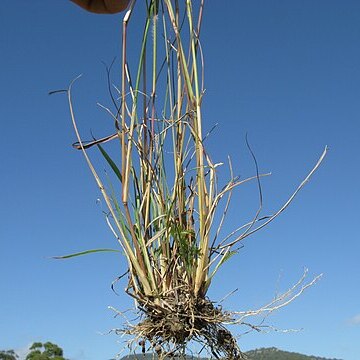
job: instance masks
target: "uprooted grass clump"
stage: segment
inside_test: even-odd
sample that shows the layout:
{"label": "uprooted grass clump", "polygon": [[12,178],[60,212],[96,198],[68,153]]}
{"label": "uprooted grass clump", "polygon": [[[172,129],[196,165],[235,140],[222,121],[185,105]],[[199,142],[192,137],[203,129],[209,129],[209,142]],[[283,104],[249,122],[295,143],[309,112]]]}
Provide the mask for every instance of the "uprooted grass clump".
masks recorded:
{"label": "uprooted grass clump", "polygon": [[[138,64],[128,61],[128,24],[134,10],[135,1],[131,2],[123,21],[121,88],[108,86],[115,111],[102,106],[112,118],[115,132],[111,135],[85,143],[80,136],[72,105],[71,88],[67,91],[72,119],[78,141],[74,146],[82,151],[107,206],[106,220],[127,260],[129,279],[127,293],[134,298],[144,317],[139,324],[128,327],[120,332],[132,335],[138,342],[151,344],[154,351],[164,355],[184,352],[187,344],[194,340],[204,345],[215,358],[241,359],[242,355],[233,336],[225,326],[230,323],[242,324],[242,319],[263,312],[251,311],[231,314],[214,305],[206,296],[214,277],[223,264],[236,253],[242,240],[271,222],[286,208],[319,165],[325,153],[301,185],[277,212],[268,216],[260,216],[262,205],[260,178],[269,174],[259,174],[255,157],[256,175],[245,180],[235,176],[229,160],[230,180],[220,187],[217,172],[222,163],[214,164],[203,145],[208,135],[204,135],[201,107],[204,90],[203,54],[201,48],[200,35],[204,1],[196,2],[200,5],[195,11],[191,0],[151,0],[146,2],[145,17]],[[249,222],[224,235],[222,229],[234,188],[251,180],[256,181],[259,191],[259,209]],[[88,149],[97,146],[113,173],[105,187],[88,154]],[[264,308],[265,313],[280,307],[288,302],[284,297]],[[118,141],[116,148],[105,148],[105,143]]]}

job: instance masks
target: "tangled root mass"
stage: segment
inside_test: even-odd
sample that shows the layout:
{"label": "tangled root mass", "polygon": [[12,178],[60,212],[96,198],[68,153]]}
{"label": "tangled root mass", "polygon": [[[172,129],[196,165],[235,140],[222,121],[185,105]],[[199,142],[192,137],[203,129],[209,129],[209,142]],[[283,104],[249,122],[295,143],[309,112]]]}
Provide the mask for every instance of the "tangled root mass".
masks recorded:
{"label": "tangled root mass", "polygon": [[224,323],[231,321],[231,317],[229,313],[225,312],[219,307],[215,306],[213,302],[206,298],[191,297],[188,292],[184,293],[177,292],[176,296],[168,297],[160,299],[147,299],[147,302],[140,301],[140,309],[143,315],[143,319],[140,323],[125,330],[124,332],[133,336],[145,352],[145,344],[150,342],[150,348],[162,359],[173,357],[184,357],[188,342],[194,341],[200,344],[209,351],[214,358],[219,359],[239,360],[244,358],[233,335],[225,328]]}

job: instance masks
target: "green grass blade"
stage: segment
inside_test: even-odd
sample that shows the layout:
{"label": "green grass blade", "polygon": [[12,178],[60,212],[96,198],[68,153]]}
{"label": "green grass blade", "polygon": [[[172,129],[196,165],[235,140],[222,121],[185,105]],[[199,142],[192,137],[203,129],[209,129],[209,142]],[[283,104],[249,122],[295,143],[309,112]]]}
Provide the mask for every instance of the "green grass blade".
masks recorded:
{"label": "green grass blade", "polygon": [[110,249],[90,249],[92,250],[88,250],[80,252],[67,255],[59,256],[54,256],[51,258],[56,259],[66,259],[79,256],[85,255],[93,253],[102,252],[120,252],[120,250]]}
{"label": "green grass blade", "polygon": [[122,177],[121,173],[119,169],[115,163],[104,149],[101,145],[97,144],[97,146],[99,149],[101,153],[108,163],[116,175],[119,179],[122,184]]}

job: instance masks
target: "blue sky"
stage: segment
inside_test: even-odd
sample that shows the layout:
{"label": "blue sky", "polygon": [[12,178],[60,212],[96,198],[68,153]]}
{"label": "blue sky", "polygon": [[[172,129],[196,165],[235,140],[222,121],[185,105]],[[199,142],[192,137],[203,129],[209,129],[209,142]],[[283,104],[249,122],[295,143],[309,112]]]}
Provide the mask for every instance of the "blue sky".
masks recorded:
{"label": "blue sky", "polygon": [[[234,1],[218,2],[208,0],[206,4],[202,40],[205,57],[205,74],[206,94],[203,106],[205,129],[219,123],[207,146],[215,162],[224,161],[230,153],[235,170],[245,177],[255,171],[244,141],[247,132],[262,171],[272,171],[272,176],[263,182],[265,212],[272,212],[282,204],[315,163],[326,144],[330,148],[325,162],[289,209],[267,229],[246,240],[245,246],[234,260],[224,267],[210,292],[211,298],[217,300],[236,288],[240,288],[223,306],[244,310],[265,304],[277,291],[287,289],[302,273],[304,266],[310,269],[310,277],[324,272],[323,279],[291,305],[270,317],[268,322],[279,328],[304,329],[295,333],[250,334],[239,338],[241,349],[272,346],[287,350],[346,360],[357,360],[360,352],[360,311],[358,210],[359,196],[357,181],[359,177],[360,95],[360,5],[359,1],[311,0]],[[87,13],[66,0],[47,1],[1,0],[0,7],[1,140],[0,145],[0,286],[1,290],[0,323],[0,349],[23,349],[33,341],[53,341],[64,348],[66,356],[72,360],[107,360],[123,347],[115,335],[100,335],[121,324],[107,308],[108,304],[123,310],[133,305],[125,295],[116,296],[110,289],[111,281],[125,269],[124,259],[115,254],[100,254],[65,262],[50,260],[50,256],[91,248],[116,246],[102,216],[95,184],[80,154],[70,147],[74,140],[65,96],[47,96],[48,91],[65,88],[75,76],[83,74],[74,91],[78,117],[85,135],[91,129],[101,134],[105,117],[95,102],[109,103],[103,61],[109,63],[120,54],[121,15],[101,16]],[[245,186],[237,193],[226,225],[229,230],[246,220],[256,205],[254,188]],[[135,38],[138,33],[137,22],[141,23],[141,5],[130,28]]]}

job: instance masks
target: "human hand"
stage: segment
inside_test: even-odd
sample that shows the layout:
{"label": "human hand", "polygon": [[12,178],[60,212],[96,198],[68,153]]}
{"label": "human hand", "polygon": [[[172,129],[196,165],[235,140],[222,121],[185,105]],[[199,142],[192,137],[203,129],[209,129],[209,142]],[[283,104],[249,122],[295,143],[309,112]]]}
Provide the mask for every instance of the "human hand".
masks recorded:
{"label": "human hand", "polygon": [[131,0],[70,0],[80,6],[86,10],[94,13],[103,14],[112,14],[120,12],[126,9],[130,1]]}

